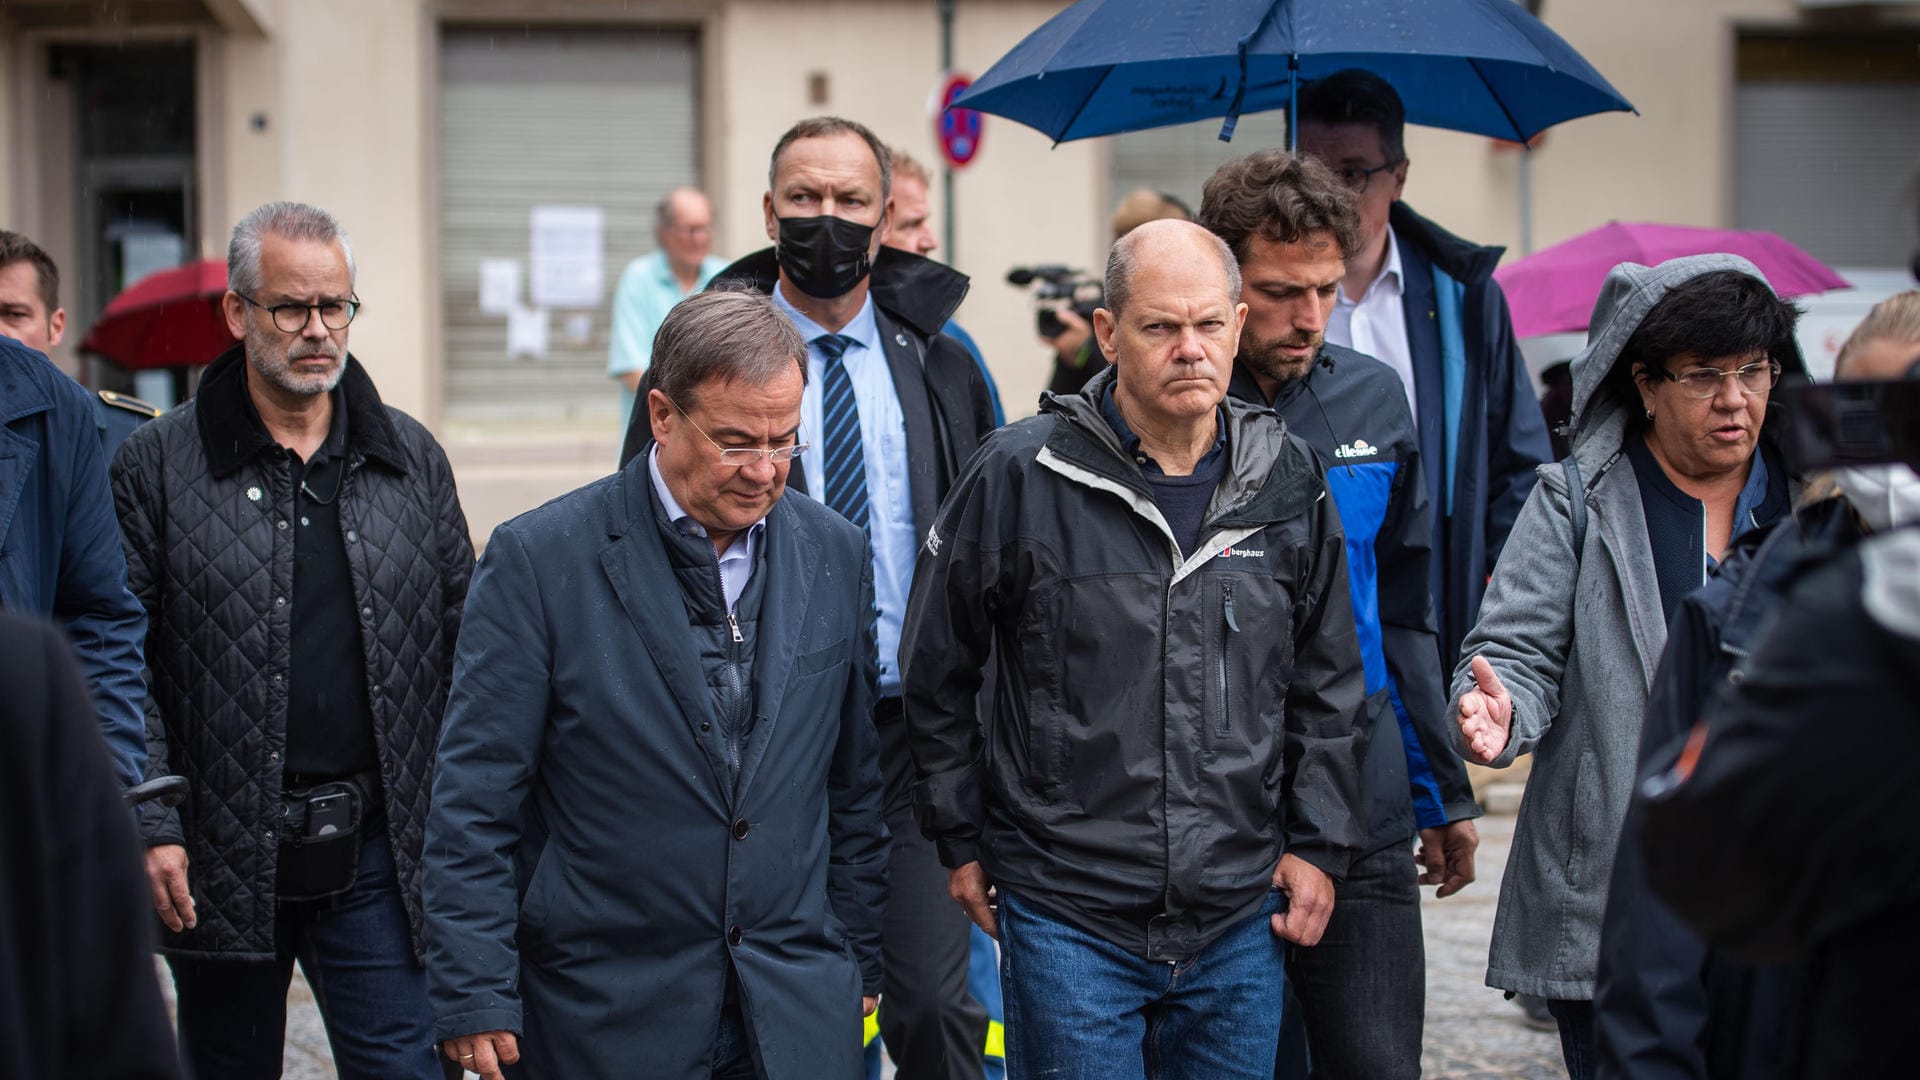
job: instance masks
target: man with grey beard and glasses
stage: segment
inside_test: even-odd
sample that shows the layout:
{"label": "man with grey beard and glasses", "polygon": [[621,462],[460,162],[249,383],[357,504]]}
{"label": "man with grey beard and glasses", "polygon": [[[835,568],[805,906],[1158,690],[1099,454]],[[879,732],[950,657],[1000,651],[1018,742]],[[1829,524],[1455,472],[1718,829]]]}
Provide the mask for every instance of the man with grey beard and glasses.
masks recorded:
{"label": "man with grey beard and glasses", "polygon": [[282,1058],[288,984],[297,959],[315,991],[341,1077],[439,1078],[422,964],[421,853],[431,774],[473,552],[446,456],[424,426],[381,401],[364,367],[347,352],[348,331],[360,309],[350,240],[330,213],[301,203],[271,203],[250,213],[233,230],[222,314],[240,344],[211,364],[194,400],[143,426],[118,451],[111,472],[132,590],[147,610],[149,776],[176,772],[191,781],[192,795],[179,809],[148,808],[141,822],[152,895],[176,989],[182,1054],[194,1076],[278,1077]]}

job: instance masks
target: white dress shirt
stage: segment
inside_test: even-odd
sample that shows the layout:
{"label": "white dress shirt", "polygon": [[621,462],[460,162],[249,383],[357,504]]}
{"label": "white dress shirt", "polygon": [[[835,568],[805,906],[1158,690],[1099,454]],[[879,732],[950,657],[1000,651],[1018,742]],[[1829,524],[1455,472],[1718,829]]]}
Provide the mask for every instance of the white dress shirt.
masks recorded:
{"label": "white dress shirt", "polygon": [[1416,423],[1420,420],[1404,308],[1404,285],[1402,263],[1395,235],[1389,225],[1386,236],[1386,258],[1380,273],[1358,300],[1348,297],[1343,283],[1333,313],[1329,316],[1325,337],[1332,343],[1350,348],[1386,363],[1400,376]]}

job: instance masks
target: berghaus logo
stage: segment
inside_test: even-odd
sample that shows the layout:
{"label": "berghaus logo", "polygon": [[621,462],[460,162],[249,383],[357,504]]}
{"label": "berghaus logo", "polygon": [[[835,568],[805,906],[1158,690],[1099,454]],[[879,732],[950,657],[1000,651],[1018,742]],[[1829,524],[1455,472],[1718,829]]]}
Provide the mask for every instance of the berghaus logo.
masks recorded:
{"label": "berghaus logo", "polygon": [[1222,550],[1217,557],[1222,558],[1264,558],[1267,552],[1263,549],[1251,549],[1228,546]]}

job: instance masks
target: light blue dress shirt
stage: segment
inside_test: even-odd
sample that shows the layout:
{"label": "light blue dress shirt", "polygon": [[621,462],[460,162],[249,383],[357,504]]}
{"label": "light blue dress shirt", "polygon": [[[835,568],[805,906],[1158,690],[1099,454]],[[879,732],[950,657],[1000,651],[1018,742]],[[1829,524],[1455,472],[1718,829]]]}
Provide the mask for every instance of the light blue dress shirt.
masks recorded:
{"label": "light blue dress shirt", "polygon": [[[765,527],[765,518],[753,524],[718,557],[718,567],[726,608],[729,613],[734,610],[754,571],[757,546]],[[657,464],[658,444],[649,448],[648,467],[655,495],[669,521],[685,533],[707,539],[707,530],[687,514],[667,486]]]}
{"label": "light blue dress shirt", "polygon": [[[690,294],[682,291],[664,252],[656,251],[630,261],[622,274],[613,295],[608,370],[609,378],[644,370],[649,366],[652,342],[661,323],[673,306]],[[702,262],[693,292],[701,291],[728,262],[716,256],[707,256]],[[622,385],[622,425],[631,414],[636,396]]]}
{"label": "light blue dress shirt", "polygon": [[[869,496],[869,520],[873,549],[875,599],[878,610],[879,690],[884,696],[900,693],[898,654],[903,620],[919,545],[907,468],[907,440],[904,415],[882,345],[870,295],[854,318],[837,332],[854,340],[841,357],[856,394]],[[821,481],[817,463],[825,460],[825,448],[818,443],[823,427],[821,354],[810,342],[828,332],[794,307],[776,284],[772,298],[777,307],[790,318],[809,344],[809,375],[801,406],[801,439],[813,445],[804,462],[810,494],[818,500]]]}

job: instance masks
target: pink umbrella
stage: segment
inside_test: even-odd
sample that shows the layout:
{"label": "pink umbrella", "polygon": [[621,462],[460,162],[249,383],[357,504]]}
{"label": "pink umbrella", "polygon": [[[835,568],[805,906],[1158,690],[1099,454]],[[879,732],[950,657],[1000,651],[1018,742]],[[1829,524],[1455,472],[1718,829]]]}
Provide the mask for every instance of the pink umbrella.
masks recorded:
{"label": "pink umbrella", "polygon": [[1796,296],[1850,287],[1837,273],[1790,242],[1773,233],[1667,225],[1612,222],[1497,269],[1494,275],[1508,297],[1516,336],[1527,337],[1587,329],[1593,305],[1608,272],[1620,262],[1635,262],[1650,266],[1681,256],[1711,253],[1733,253],[1754,262],[1781,296]]}

